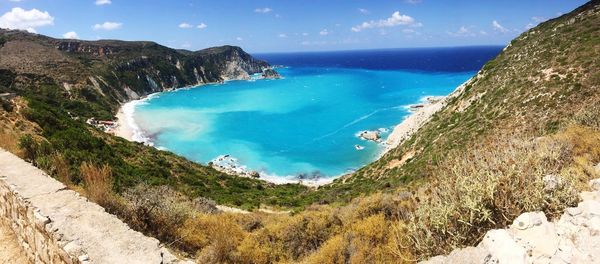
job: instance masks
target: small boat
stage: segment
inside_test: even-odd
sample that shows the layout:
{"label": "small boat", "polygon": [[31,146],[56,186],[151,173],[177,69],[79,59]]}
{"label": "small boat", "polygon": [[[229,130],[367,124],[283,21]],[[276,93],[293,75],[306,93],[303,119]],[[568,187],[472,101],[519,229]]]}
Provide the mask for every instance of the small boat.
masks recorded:
{"label": "small boat", "polygon": [[365,149],[364,148],[364,146],[361,146],[357,144],[356,146],[355,144],[355,149],[360,151],[361,150]]}

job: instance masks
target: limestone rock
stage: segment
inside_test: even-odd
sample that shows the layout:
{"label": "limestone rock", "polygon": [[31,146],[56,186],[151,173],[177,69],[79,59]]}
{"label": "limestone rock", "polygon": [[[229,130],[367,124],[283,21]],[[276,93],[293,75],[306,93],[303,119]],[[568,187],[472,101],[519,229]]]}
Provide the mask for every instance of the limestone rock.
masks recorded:
{"label": "limestone rock", "polygon": [[466,248],[452,251],[446,259],[444,263],[455,263],[472,264],[489,263],[489,260],[492,258],[491,253],[482,247],[468,247]]}
{"label": "limestone rock", "polygon": [[503,229],[498,230],[492,230],[487,232],[483,240],[480,245],[490,253],[491,257],[491,261],[501,264],[511,264],[528,263],[528,256],[526,250],[515,242],[508,232]]}
{"label": "limestone rock", "polygon": [[562,179],[558,176],[550,174],[543,177],[544,190],[547,192],[551,192],[561,187],[562,185]]}
{"label": "limestone rock", "polygon": [[[600,191],[600,179],[592,179],[594,180],[590,180],[589,184],[590,188],[594,191]],[[598,173],[600,173],[600,168],[599,169],[598,167],[599,171]],[[598,165],[600,166],[600,164]]]}
{"label": "limestone rock", "polygon": [[547,262],[555,253],[558,249],[558,237],[553,223],[548,222],[543,212],[532,212],[530,213],[525,213],[519,216],[510,227],[509,231],[516,242],[530,254],[535,262]]}
{"label": "limestone rock", "polygon": [[365,140],[375,141],[379,141],[381,137],[379,131],[362,131],[359,135],[359,137]]}

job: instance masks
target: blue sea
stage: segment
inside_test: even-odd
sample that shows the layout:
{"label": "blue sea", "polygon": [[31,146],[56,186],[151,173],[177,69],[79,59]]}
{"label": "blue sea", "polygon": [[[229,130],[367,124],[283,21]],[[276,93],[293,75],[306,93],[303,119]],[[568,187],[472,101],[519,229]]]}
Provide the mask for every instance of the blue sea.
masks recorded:
{"label": "blue sea", "polygon": [[254,170],[260,172],[262,177],[279,183],[314,176],[326,180],[351,172],[377,159],[385,147],[380,143],[362,140],[356,135],[363,130],[380,130],[383,138],[410,113],[408,106],[419,102],[427,96],[442,96],[448,94],[476,73],[484,63],[498,54],[503,47],[462,47],[458,48],[435,48],[300,53],[253,54],[258,58],[283,67],[276,69],[284,78],[276,80],[233,81],[156,94],[135,104],[132,116],[141,133],[157,147],[168,150],[203,164],[222,160],[235,163],[235,169]]}

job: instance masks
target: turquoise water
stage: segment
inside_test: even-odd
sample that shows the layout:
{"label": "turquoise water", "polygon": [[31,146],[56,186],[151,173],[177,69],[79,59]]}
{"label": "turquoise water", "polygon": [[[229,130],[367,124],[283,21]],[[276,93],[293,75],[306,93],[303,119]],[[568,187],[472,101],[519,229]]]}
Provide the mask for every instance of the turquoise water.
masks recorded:
{"label": "turquoise water", "polygon": [[[294,178],[300,174],[315,175],[325,178],[334,177],[357,169],[375,160],[384,147],[378,143],[359,139],[355,135],[362,130],[391,129],[405,118],[409,113],[407,106],[418,102],[426,96],[446,95],[472,76],[475,72],[447,73],[415,72],[396,70],[373,70],[329,68],[292,67],[278,70],[285,78],[277,80],[233,81],[227,83],[161,93],[136,106],[134,117],[136,123],[157,147],[167,149],[194,161],[205,164],[221,155],[229,154],[249,169],[262,172],[261,177],[280,179]],[[365,147],[360,151],[355,148],[357,144]]]}

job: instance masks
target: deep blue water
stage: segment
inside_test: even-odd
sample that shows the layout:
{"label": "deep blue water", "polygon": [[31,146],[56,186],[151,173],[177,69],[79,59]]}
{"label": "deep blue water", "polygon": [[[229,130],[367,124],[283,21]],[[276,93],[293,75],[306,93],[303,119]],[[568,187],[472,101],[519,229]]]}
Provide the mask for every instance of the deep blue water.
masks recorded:
{"label": "deep blue water", "polygon": [[501,51],[503,47],[497,46],[476,46],[472,47],[432,48],[391,49],[324,52],[272,53],[274,54],[255,54],[254,57],[268,61],[271,65],[281,65],[298,67],[339,68],[372,69],[370,70],[399,70],[433,72],[467,72],[478,71],[484,63],[494,57]]}
{"label": "deep blue water", "polygon": [[[236,81],[162,93],[136,106],[134,117],[136,122],[143,131],[152,138],[156,146],[168,149],[197,162],[206,163],[221,155],[228,154],[235,158],[248,169],[262,172],[263,176],[272,179],[292,178],[300,174],[317,174],[323,177],[334,177],[361,167],[377,158],[382,149],[380,144],[359,139],[355,135],[362,130],[391,129],[409,114],[407,106],[418,102],[428,95],[446,95],[473,75],[484,63],[500,51],[501,47],[471,47],[467,48],[415,49],[313,53],[271,54],[257,54],[258,58],[268,60],[271,64],[289,66],[278,70],[285,78],[276,80]],[[363,150],[356,150],[355,145],[365,146]]]}

